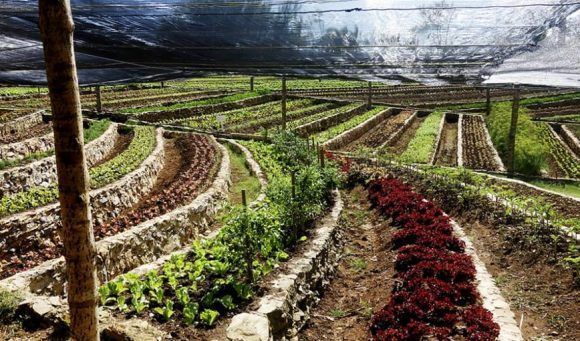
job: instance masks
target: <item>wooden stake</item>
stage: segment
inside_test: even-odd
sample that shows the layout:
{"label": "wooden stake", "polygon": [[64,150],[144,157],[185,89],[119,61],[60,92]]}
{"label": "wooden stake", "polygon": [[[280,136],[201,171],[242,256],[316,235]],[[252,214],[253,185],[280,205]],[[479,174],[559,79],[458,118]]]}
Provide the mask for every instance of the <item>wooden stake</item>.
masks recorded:
{"label": "wooden stake", "polygon": [[244,207],[247,207],[247,201],[246,190],[243,189],[241,192],[242,196],[242,203]]}
{"label": "wooden stake", "polygon": [[250,77],[250,91],[254,91],[254,77],[252,77],[254,76]]}
{"label": "wooden stake", "polygon": [[486,115],[489,116],[491,112],[491,98],[490,89],[488,88],[486,88]]}
{"label": "wooden stake", "polygon": [[514,87],[514,96],[512,106],[512,113],[509,133],[508,138],[507,163],[508,173],[512,175],[515,171],[515,150],[517,131],[517,127],[519,111],[520,91],[519,85],[515,84]]}
{"label": "wooden stake", "polygon": [[162,88],[166,87],[164,86],[164,82],[161,82],[161,88]]}
{"label": "wooden stake", "polygon": [[282,124],[283,130],[286,130],[286,118],[287,104],[286,106],[287,98],[287,97],[286,76],[284,75],[282,78],[282,103],[281,101],[282,107]]}
{"label": "wooden stake", "polygon": [[101,113],[102,111],[102,104],[101,93],[101,89],[99,85],[97,85],[95,89],[96,89],[96,109],[98,113]]}
{"label": "wooden stake", "polygon": [[91,218],[89,190],[89,178],[84,149],[81,107],[73,41],[74,24],[69,0],[39,0],[39,25],[43,46],[47,79],[52,111],[56,163],[59,193],[60,211],[62,226],[59,234],[63,242],[63,254],[66,262],[67,298],[69,304],[71,339],[87,341],[99,340],[97,312],[97,304],[99,297],[97,290],[98,281],[96,271],[96,251]]}
{"label": "wooden stake", "polygon": [[368,82],[368,92],[367,105],[367,109],[369,109],[370,110],[372,106],[372,83],[370,82]]}
{"label": "wooden stake", "polygon": [[321,167],[324,168],[325,166],[325,162],[324,147],[321,147],[320,150],[320,159]]}

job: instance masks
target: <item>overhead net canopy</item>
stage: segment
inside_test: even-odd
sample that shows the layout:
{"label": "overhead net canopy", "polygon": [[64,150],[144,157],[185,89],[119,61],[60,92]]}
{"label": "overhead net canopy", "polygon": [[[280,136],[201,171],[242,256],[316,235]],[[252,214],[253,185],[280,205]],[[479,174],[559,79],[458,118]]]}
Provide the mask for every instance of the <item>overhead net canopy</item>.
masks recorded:
{"label": "overhead net canopy", "polygon": [[[234,1],[214,0],[72,0],[78,69],[81,84],[89,84],[168,79],[208,73],[280,74],[312,76],[340,76],[389,82],[412,80],[427,83],[445,83],[451,81],[506,83],[514,82],[545,85],[580,86],[579,32],[580,28],[580,3],[572,0],[449,0],[427,1],[403,0],[240,0]],[[7,0],[0,3],[0,82],[41,84],[45,82],[42,49],[38,29],[37,0]]]}

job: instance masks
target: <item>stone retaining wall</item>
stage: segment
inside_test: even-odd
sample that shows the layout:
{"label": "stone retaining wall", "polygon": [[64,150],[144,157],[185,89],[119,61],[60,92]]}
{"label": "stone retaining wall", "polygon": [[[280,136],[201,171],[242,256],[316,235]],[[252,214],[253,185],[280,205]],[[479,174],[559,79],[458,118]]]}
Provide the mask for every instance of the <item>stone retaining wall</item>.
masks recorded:
{"label": "stone retaining wall", "polygon": [[22,141],[5,145],[0,146],[0,160],[7,160],[22,159],[26,156],[32,153],[45,152],[54,149],[54,137],[52,133],[50,133],[39,137],[35,137]]}
{"label": "stone retaining wall", "polygon": [[11,135],[25,131],[34,126],[42,122],[43,118],[44,111],[42,110],[36,112],[19,117],[6,123],[0,124],[0,135],[6,136]]}
{"label": "stone retaining wall", "polygon": [[226,111],[238,109],[248,106],[253,106],[266,103],[278,99],[280,96],[270,95],[265,95],[263,96],[255,97],[233,102],[202,106],[191,108],[163,111],[147,112],[135,116],[136,119],[151,122],[158,122],[170,119],[180,119]]}
{"label": "stone retaining wall", "polygon": [[483,307],[493,314],[493,320],[500,326],[500,333],[497,341],[516,341],[523,340],[523,336],[516,322],[514,313],[511,310],[509,305],[503,297],[500,291],[496,285],[493,277],[488,273],[484,263],[479,259],[475,248],[460,226],[455,221],[451,220],[451,224],[455,233],[465,244],[465,253],[471,257],[476,270],[476,274],[477,288],[482,298],[483,303]]}
{"label": "stone retaining wall", "polygon": [[310,310],[318,301],[321,290],[325,288],[334,274],[341,255],[342,243],[338,221],[343,204],[339,193],[336,189],[334,193],[335,203],[331,212],[317,223],[308,246],[301,254],[294,257],[289,261],[286,267],[287,271],[281,273],[265,286],[269,290],[257,303],[257,308],[251,312],[238,314],[232,320],[227,330],[227,336],[229,340],[243,341],[250,340],[262,341],[288,339],[294,338],[310,317]]}
{"label": "stone retaining wall", "polygon": [[573,152],[577,158],[580,157],[580,142],[576,136],[569,129],[566,125],[561,125],[560,131],[561,133],[560,135],[562,138]]}
{"label": "stone retaining wall", "polygon": [[326,130],[331,127],[337,125],[346,121],[357,115],[364,113],[367,109],[366,104],[361,104],[359,107],[327,117],[322,118],[313,122],[308,123],[298,127],[294,130],[297,134],[304,137],[312,135],[312,134]]}
{"label": "stone retaining wall", "polygon": [[[162,129],[157,130],[157,144],[152,154],[142,163],[138,169],[130,173],[119,180],[105,187],[91,191],[90,198],[93,221],[97,223],[113,218],[125,209],[131,207],[150,191],[155,183],[160,172],[164,165],[164,142]],[[0,247],[18,247],[22,242],[42,239],[54,232],[60,220],[60,203],[50,205],[0,219]]]}
{"label": "stone retaining wall", "polygon": [[391,116],[399,112],[401,110],[397,109],[389,108],[368,119],[362,123],[355,127],[337,136],[326,142],[322,145],[325,150],[339,150],[344,147],[355,141],[361,137],[386,119]]}
{"label": "stone retaining wall", "polygon": [[[12,194],[27,190],[32,187],[41,186],[47,186],[56,181],[56,158],[52,156],[34,162],[23,166],[0,171],[0,196]],[[118,136],[118,125],[112,123],[107,130],[97,139],[86,145],[85,150],[85,154],[87,161],[89,167],[101,160],[112,151]]]}

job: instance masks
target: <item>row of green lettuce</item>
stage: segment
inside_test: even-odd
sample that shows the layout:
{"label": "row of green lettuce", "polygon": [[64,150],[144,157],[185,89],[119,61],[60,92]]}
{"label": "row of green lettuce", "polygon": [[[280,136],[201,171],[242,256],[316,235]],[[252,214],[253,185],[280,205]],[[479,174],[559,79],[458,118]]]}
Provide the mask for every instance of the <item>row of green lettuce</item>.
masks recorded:
{"label": "row of green lettuce", "polygon": [[[230,211],[216,237],[196,241],[186,254],[175,255],[159,269],[151,271],[144,275],[126,274],[101,286],[99,290],[102,305],[128,315],[146,316],[151,313],[160,322],[177,320],[189,325],[213,325],[218,319],[248,302],[257,291],[256,281],[272,271],[279,262],[286,260],[293,247],[308,238],[310,228],[331,202],[331,191],[338,185],[338,170],[333,166],[319,167],[316,153],[307,147],[306,141],[291,133],[281,133],[274,136],[272,145],[256,142],[242,142],[253,154],[269,178],[266,200],[251,208],[237,207]],[[291,174],[295,174],[294,196],[292,188]]]}
{"label": "row of green lettuce", "polygon": [[[101,188],[117,180],[138,168],[141,163],[151,154],[156,145],[156,133],[154,127],[144,126],[139,126],[131,128],[123,128],[134,131],[134,135],[128,147],[122,152],[110,160],[96,167],[89,170],[91,189]],[[10,215],[46,205],[57,201],[58,197],[58,186],[54,183],[47,186],[41,186],[33,187],[27,190],[0,198],[0,217],[4,217]]]}

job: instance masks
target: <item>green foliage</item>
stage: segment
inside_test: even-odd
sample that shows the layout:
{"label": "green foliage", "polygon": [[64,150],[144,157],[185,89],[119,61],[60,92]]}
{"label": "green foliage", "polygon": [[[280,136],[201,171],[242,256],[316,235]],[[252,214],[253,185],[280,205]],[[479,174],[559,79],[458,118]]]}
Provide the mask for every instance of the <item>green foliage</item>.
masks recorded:
{"label": "green foliage", "polygon": [[7,322],[14,318],[15,313],[21,298],[20,294],[13,292],[7,291],[3,289],[0,289],[0,322]]}
{"label": "green foliage", "polygon": [[562,172],[564,172],[567,177],[574,178],[580,178],[580,162],[575,157],[556,137],[551,131],[547,123],[537,123],[538,130],[541,137],[548,148],[550,154]]}
{"label": "green foliage", "polygon": [[[546,166],[546,161],[548,153],[548,148],[542,141],[540,128],[532,122],[525,108],[521,108],[517,125],[517,129],[514,164],[516,172],[529,175],[539,175]],[[491,115],[485,119],[494,145],[503,160],[506,161],[508,146],[508,138],[511,122],[511,102],[506,102],[493,105]]]}
{"label": "green foliage", "polygon": [[315,140],[322,143],[335,137],[348,130],[357,126],[367,120],[376,115],[385,109],[385,107],[379,106],[371,109],[360,115],[358,115],[342,123],[332,127],[324,131],[314,135]]}
{"label": "green foliage", "polygon": [[201,106],[227,103],[234,102],[259,96],[261,94],[258,92],[245,92],[226,96],[204,99],[192,100],[192,101],[176,103],[171,105],[165,106],[160,105],[150,106],[135,108],[130,108],[122,109],[121,112],[127,114],[141,114],[146,112],[161,111],[167,111],[183,109],[193,108]]}
{"label": "green foliage", "polygon": [[[328,202],[330,190],[336,186],[338,176],[336,168],[331,165],[323,169],[311,164],[315,157],[306,147],[306,143],[289,132],[274,138],[275,143],[270,145],[254,142],[245,142],[266,171],[276,172],[267,195],[267,200],[255,208],[237,207],[232,209],[216,237],[195,242],[188,254],[175,255],[163,265],[161,271],[153,271],[141,277],[126,275],[106,284],[99,290],[102,304],[124,312],[142,313],[146,309],[153,310],[161,320],[167,320],[175,314],[187,324],[200,323],[207,326],[213,326],[218,317],[232,311],[252,297],[254,281],[272,271],[277,263],[288,258],[287,248],[294,245],[301,233],[324,209]],[[296,195],[292,197],[292,188],[289,173],[293,169],[296,175]],[[292,157],[281,153],[291,153]]]}
{"label": "green foliage", "polygon": [[[222,112],[219,114],[225,117],[224,130],[230,130],[230,127],[234,127],[239,124],[250,122],[263,118],[281,117],[282,113],[281,101],[274,101],[263,104]],[[207,114],[201,116],[174,121],[171,123],[179,123],[189,127],[203,129],[214,129],[221,128],[221,124],[217,120],[217,115],[213,114]],[[287,111],[290,112],[304,108],[312,105],[316,101],[311,99],[295,99],[287,101]]]}
{"label": "green foliage", "polygon": [[124,175],[138,168],[141,163],[151,154],[155,147],[156,143],[156,135],[154,127],[144,126],[138,126],[134,128],[134,137],[127,149],[111,160],[95,168],[90,170],[91,184],[91,188],[99,188],[119,179]]}
{"label": "green foliage", "polygon": [[[124,175],[137,169],[140,165],[154,149],[156,142],[155,128],[146,126],[139,126],[134,128],[135,135],[128,148],[116,157],[101,165],[90,170],[91,184],[91,188],[99,188],[120,179]],[[17,193],[0,198],[0,217],[6,216],[34,208],[43,206],[55,202],[58,198],[58,188],[55,183],[46,187],[41,186],[29,188],[29,190]]]}
{"label": "green foliage", "polygon": [[441,111],[437,111],[430,114],[416,131],[415,135],[404,152],[400,156],[401,160],[410,163],[428,163],[432,155],[435,151],[436,146],[435,145],[439,130],[441,120],[445,113]]}
{"label": "green foliage", "polygon": [[111,123],[109,120],[99,120],[95,121],[91,121],[89,128],[83,130],[84,136],[84,143],[87,144],[95,140],[103,134],[109,127]]}

